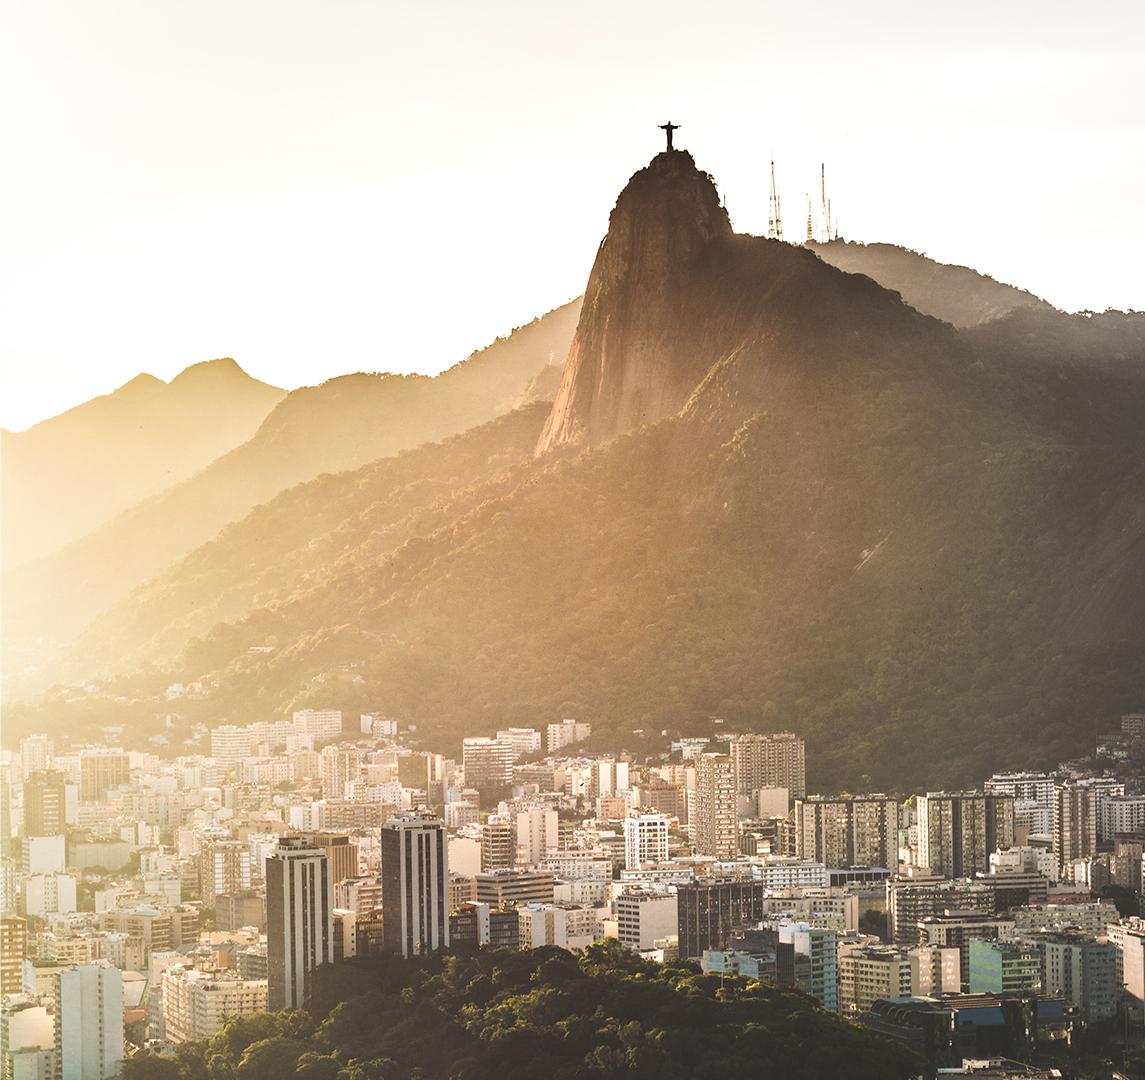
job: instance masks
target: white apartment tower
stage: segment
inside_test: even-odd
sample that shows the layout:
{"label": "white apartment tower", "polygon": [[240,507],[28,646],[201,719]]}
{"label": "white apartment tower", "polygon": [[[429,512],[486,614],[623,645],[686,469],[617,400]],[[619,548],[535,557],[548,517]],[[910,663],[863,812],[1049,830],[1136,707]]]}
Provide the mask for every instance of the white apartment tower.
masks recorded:
{"label": "white apartment tower", "polygon": [[323,710],[306,709],[293,712],[293,723],[295,735],[312,736],[316,745],[321,743],[338,739],[342,737],[342,714],[340,710]]}
{"label": "white apartment tower", "polygon": [[120,1072],[124,1049],[123,974],[104,960],[63,970],[57,976],[54,990],[55,1008],[55,1055],[53,1080],[109,1080]]}
{"label": "white apartment tower", "polygon": [[668,820],[658,813],[625,818],[624,823],[625,851],[625,868],[629,870],[639,869],[642,865],[668,862]]}

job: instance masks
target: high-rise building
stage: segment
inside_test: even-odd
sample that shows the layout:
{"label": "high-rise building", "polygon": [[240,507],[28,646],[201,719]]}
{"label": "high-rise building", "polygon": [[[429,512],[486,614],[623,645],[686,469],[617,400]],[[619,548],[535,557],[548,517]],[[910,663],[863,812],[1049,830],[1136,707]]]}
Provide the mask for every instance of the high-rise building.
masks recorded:
{"label": "high-rise building", "polygon": [[338,883],[358,876],[360,850],[358,844],[352,842],[348,834],[319,832],[308,834],[313,844],[323,850],[328,858],[333,882]]}
{"label": "high-rise building", "polygon": [[119,1073],[124,1054],[123,973],[104,961],[68,968],[55,976],[54,997],[56,1022],[55,1033],[54,1080],[109,1080]]}
{"label": "high-rise building", "polygon": [[625,852],[625,869],[631,870],[639,868],[644,865],[662,863],[668,861],[668,820],[659,814],[644,814],[636,817],[628,817],[624,819]]}
{"label": "high-rise building", "polygon": [[740,794],[750,795],[764,788],[786,788],[791,798],[803,798],[806,793],[805,762],[805,745],[803,739],[790,732],[777,732],[762,734],[744,734],[737,737],[732,744],[732,755],[734,762],[736,789]]}
{"label": "high-rise building", "polygon": [[766,913],[765,899],[767,888],[764,882],[716,880],[681,884],[677,889],[679,956],[684,957],[699,957],[707,950],[718,950],[726,948],[733,931],[759,923]]}
{"label": "high-rise building", "polygon": [[818,1000],[825,1009],[837,1012],[839,1008],[839,994],[837,936],[835,931],[802,923],[785,921],[778,925],[777,975],[780,983],[794,986]]}
{"label": "high-rise building", "polygon": [[0,914],[0,999],[8,995],[20,993],[22,986],[22,966],[26,955],[27,943],[27,925],[24,919],[14,914]]}
{"label": "high-rise building", "polygon": [[449,945],[449,931],[447,897],[449,875],[445,826],[438,818],[412,812],[391,819],[383,826],[381,841],[381,869],[384,940],[386,952],[409,957],[435,951]]}
{"label": "high-rise building", "polygon": [[342,745],[328,745],[322,749],[319,755],[319,769],[323,798],[339,800],[344,799],[347,783],[360,779],[363,761],[363,753],[356,748]]}
{"label": "high-rise building", "polygon": [[516,846],[513,822],[506,816],[491,817],[481,826],[480,843],[480,863],[482,872],[489,872],[514,867],[516,860]]}
{"label": "high-rise building", "polygon": [[[516,819],[515,865],[522,867],[536,867],[550,850],[558,849],[560,843],[559,814],[554,808],[533,807],[517,812]],[[498,867],[485,865],[483,859],[482,870]]]}
{"label": "high-rise building", "polygon": [[515,754],[515,760],[531,757],[539,753],[541,749],[541,734],[539,730],[528,728],[518,728],[514,727],[497,731],[496,738],[500,741],[508,744],[512,747]]}
{"label": "high-rise building", "polygon": [[1054,793],[1054,821],[1053,825],[1054,847],[1062,877],[1071,878],[1073,865],[1076,861],[1095,854],[1097,849],[1099,808],[1098,803],[1098,790],[1091,786],[1067,781],[1056,785]]}
{"label": "high-rise building", "polygon": [[738,826],[734,764],[731,757],[715,753],[703,753],[696,759],[696,786],[693,821],[696,853],[732,860],[738,856]]}
{"label": "high-rise building", "polygon": [[683,784],[670,783],[658,777],[652,777],[639,784],[636,793],[636,802],[641,812],[662,814],[667,817],[675,818],[682,824],[688,824],[686,789]]}
{"label": "high-rise building", "polygon": [[203,845],[199,858],[199,896],[204,905],[213,908],[219,895],[237,893],[252,888],[252,864],[250,848],[245,842],[238,840],[216,840]]}
{"label": "high-rise building", "polygon": [[909,950],[911,978],[910,996],[936,996],[946,993],[959,993],[961,989],[961,957],[959,948],[934,945],[919,945]]}
{"label": "high-rise building", "polygon": [[56,836],[64,834],[66,829],[66,774],[52,770],[40,770],[30,774],[24,783],[24,835],[30,837]]}
{"label": "high-rise building", "polygon": [[280,837],[276,851],[265,861],[268,938],[268,1003],[271,1010],[302,1008],[306,1000],[312,975],[317,967],[333,961],[332,893],[333,889],[329,861],[324,851],[306,837]]}
{"label": "high-rise building", "polygon": [[515,751],[510,743],[496,738],[472,737],[463,739],[463,771],[466,785],[477,790],[485,798],[494,798],[512,785]]}
{"label": "high-rise building", "polygon": [[26,779],[33,773],[47,769],[53,754],[53,744],[46,734],[31,734],[20,741],[20,760],[21,770],[18,779]]}
{"label": "high-rise building", "polygon": [[1083,1018],[1090,1023],[1107,1020],[1116,1015],[1121,982],[1118,970],[1120,956],[1117,947],[1108,941],[1100,941],[1078,931],[1031,934],[1028,940],[1041,951],[1042,993],[1063,998],[1076,1007]]}
{"label": "high-rise building", "polygon": [[582,742],[591,735],[591,725],[570,719],[566,719],[558,723],[547,725],[546,736],[546,749],[549,754],[553,754],[567,746]]}
{"label": "high-rise building", "polygon": [[255,737],[250,728],[233,725],[220,725],[210,731],[211,757],[222,763],[235,765],[251,755]]}
{"label": "high-rise building", "polygon": [[121,750],[101,748],[86,748],[80,752],[80,801],[91,803],[103,802],[109,790],[128,784],[130,778],[129,754]]}
{"label": "high-rise building", "polygon": [[919,924],[925,918],[938,915],[947,910],[972,910],[984,913],[995,912],[996,893],[992,879],[976,881],[945,881],[932,878],[928,880],[892,879],[887,881],[886,886],[889,937],[894,944],[909,947],[921,943]]}
{"label": "high-rise building", "polygon": [[954,879],[989,873],[989,856],[997,850],[1012,847],[1014,840],[1014,800],[1012,796],[975,792],[929,792],[917,800],[918,826],[918,863],[937,874]]}
{"label": "high-rise building", "polygon": [[324,710],[305,709],[294,711],[292,717],[295,736],[311,736],[315,745],[339,739],[342,735],[342,714],[340,710]]}
{"label": "high-rise building", "polygon": [[1019,841],[1024,843],[1026,837],[1032,834],[1043,835],[1052,835],[1053,826],[1055,781],[1052,775],[1040,772],[1020,772],[1016,773],[997,773],[984,782],[984,790],[991,794],[1009,795],[1014,799],[1015,811],[1015,828]]}
{"label": "high-rise building", "polygon": [[803,859],[820,862],[830,867],[870,866],[895,870],[898,865],[899,806],[895,799],[884,795],[844,796],[835,797],[811,796],[796,800],[796,855]]}

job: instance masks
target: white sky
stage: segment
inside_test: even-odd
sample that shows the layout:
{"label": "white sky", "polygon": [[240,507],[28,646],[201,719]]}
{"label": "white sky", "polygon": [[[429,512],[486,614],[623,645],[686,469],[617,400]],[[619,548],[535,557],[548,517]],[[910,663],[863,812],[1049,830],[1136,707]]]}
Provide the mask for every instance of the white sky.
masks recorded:
{"label": "white sky", "polygon": [[617,191],[663,144],[657,123],[682,123],[676,140],[716,177],[738,230],[765,230],[767,161],[776,159],[789,239],[802,233],[804,201],[825,159],[834,208],[847,238],[898,242],[1025,287],[1066,308],[1145,307],[1145,4],[971,1],[931,3],[587,0],[566,7],[534,2],[385,2],[368,0],[7,0],[0,32],[0,207],[0,425],[18,429],[149,371],[167,379],[192,362],[229,354],[253,375],[289,388],[353,370],[437,371],[517,324],[580,293]]}

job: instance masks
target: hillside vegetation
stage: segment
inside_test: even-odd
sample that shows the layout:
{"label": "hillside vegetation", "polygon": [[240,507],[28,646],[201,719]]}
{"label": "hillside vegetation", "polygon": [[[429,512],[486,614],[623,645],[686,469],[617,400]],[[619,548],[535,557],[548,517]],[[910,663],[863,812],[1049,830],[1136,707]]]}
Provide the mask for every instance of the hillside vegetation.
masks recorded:
{"label": "hillside vegetation", "polygon": [[607,1077],[659,1080],[717,1080],[734,1075],[791,1080],[846,1076],[852,1080],[893,1080],[913,1075],[920,1065],[906,1050],[822,1010],[803,994],[738,978],[703,975],[693,962],[676,962],[662,966],[643,961],[614,941],[605,941],[577,956],[554,948],[531,951],[484,950],[474,955],[434,956],[416,962],[387,957],[384,963],[351,962],[328,968],[312,1012],[275,1013],[236,1018],[207,1042],[183,1044],[171,1060],[143,1054],[125,1063],[123,1080],[277,1080],[290,1075],[308,1080],[582,1080]]}

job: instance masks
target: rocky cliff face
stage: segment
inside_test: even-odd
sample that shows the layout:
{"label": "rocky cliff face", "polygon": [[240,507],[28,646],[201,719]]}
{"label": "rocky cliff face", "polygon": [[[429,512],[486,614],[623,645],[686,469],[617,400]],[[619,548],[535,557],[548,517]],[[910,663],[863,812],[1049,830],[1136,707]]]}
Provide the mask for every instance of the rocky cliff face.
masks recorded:
{"label": "rocky cliff face", "polygon": [[695,355],[671,333],[663,312],[686,305],[695,292],[697,273],[715,246],[732,241],[732,229],[711,177],[700,171],[687,151],[662,152],[632,178],[619,196],[588,281],[581,315],[552,413],[540,439],[539,450],[576,442],[596,442],[678,411],[707,368],[708,358]]}

